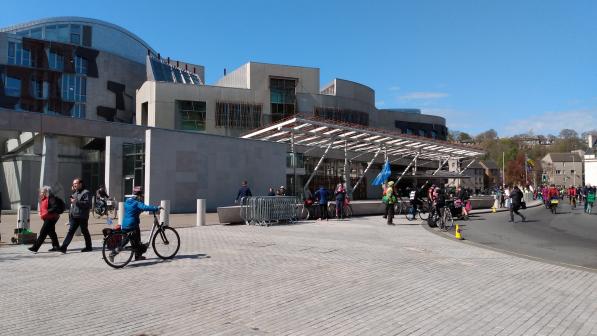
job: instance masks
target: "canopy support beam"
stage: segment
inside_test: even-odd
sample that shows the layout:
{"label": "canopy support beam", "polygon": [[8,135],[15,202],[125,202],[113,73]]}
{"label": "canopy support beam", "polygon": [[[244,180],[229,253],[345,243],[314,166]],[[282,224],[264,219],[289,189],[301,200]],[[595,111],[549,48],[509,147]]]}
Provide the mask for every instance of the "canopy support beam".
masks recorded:
{"label": "canopy support beam", "polygon": [[440,163],[440,164],[437,170],[436,169],[432,175],[436,175],[450,159],[452,157],[448,157],[447,159]]}
{"label": "canopy support beam", "polygon": [[400,176],[395,182],[395,184],[399,184],[398,183],[408,171],[415,162],[416,162],[417,158],[420,154],[421,153],[417,153],[406,168],[405,169]]}
{"label": "canopy support beam", "polygon": [[310,176],[304,186],[303,189],[304,193],[307,190],[309,185],[320,166],[329,152],[329,151],[333,144],[334,140],[334,138],[332,138],[329,144],[318,162]]}
{"label": "canopy support beam", "polygon": [[462,175],[476,160],[476,158],[473,158],[469,163],[463,170],[458,173],[460,175]]}
{"label": "canopy support beam", "polygon": [[364,177],[374,162],[377,156],[378,156],[382,149],[381,145],[373,157],[369,162],[366,168],[363,173],[358,180],[355,185],[352,189],[350,193],[350,196],[353,196],[352,195]]}

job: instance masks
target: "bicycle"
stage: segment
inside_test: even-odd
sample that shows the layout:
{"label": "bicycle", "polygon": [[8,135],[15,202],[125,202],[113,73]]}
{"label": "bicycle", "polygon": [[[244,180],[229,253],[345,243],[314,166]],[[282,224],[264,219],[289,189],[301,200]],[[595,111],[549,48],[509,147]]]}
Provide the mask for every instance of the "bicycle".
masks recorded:
{"label": "bicycle", "polygon": [[407,212],[409,208],[409,204],[400,197],[396,203],[394,205],[394,212],[395,216],[400,215]]}
{"label": "bicycle", "polygon": [[452,214],[451,209],[449,205],[445,205],[440,209],[441,215],[439,219],[439,225],[440,230],[445,231],[450,231],[454,225],[454,220]]}
{"label": "bicycle", "polygon": [[303,203],[304,204],[296,204],[296,218],[299,220],[306,220],[310,218],[310,215],[309,206]]}
{"label": "bicycle", "polygon": [[96,199],[93,205],[92,214],[93,217],[98,219],[103,216],[107,216],[113,218],[117,218],[117,210],[115,205],[116,203],[113,198],[109,198],[105,200],[98,200]]}
{"label": "bicycle", "polygon": [[[102,250],[102,256],[105,262],[110,266],[114,268],[121,268],[126,266],[131,260],[136,250],[130,245],[131,237],[134,231],[111,230],[104,239]],[[172,259],[178,253],[180,246],[180,237],[176,230],[159,222],[155,212],[153,212],[153,226],[147,243],[141,243],[142,249],[147,249],[150,243],[156,255],[162,259]]]}
{"label": "bicycle", "polygon": [[[343,217],[345,218],[349,218],[351,217],[353,212],[352,209],[351,205],[349,204],[344,203],[342,208],[343,210]],[[328,205],[328,212],[329,218],[336,218],[336,207],[335,200],[334,202],[330,202]]]}
{"label": "bicycle", "polygon": [[427,220],[429,215],[429,205],[427,202],[423,202],[417,206],[416,213],[413,213],[413,209],[412,205],[409,206],[407,211],[405,214],[406,220],[410,221],[414,220],[418,213],[419,218],[422,220]]}

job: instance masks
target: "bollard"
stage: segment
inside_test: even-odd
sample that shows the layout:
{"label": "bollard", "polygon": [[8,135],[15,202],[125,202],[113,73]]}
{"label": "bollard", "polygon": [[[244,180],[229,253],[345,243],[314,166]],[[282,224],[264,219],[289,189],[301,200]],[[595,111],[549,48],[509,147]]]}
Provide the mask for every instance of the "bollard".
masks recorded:
{"label": "bollard", "polygon": [[196,226],[203,226],[205,225],[206,205],[206,200],[204,199],[197,199],[197,209]]}
{"label": "bollard", "polygon": [[119,226],[122,226],[122,223],[124,215],[124,202],[118,202],[118,210],[117,208],[118,214],[118,222],[117,222]]}
{"label": "bollard", "polygon": [[17,217],[17,229],[25,230],[30,229],[30,207],[25,205],[23,205],[19,207]]}
{"label": "bollard", "polygon": [[160,211],[160,216],[159,221],[165,225],[165,226],[169,226],[170,203],[170,201],[168,200],[162,200],[160,204],[160,206],[165,210]]}

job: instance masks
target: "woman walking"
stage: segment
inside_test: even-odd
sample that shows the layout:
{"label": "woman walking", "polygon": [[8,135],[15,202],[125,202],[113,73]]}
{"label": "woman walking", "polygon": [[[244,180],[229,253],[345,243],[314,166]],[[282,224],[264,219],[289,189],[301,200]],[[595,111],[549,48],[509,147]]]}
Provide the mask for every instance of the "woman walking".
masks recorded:
{"label": "woman walking", "polygon": [[41,218],[43,221],[39,236],[33,245],[28,249],[33,252],[36,253],[44,242],[47,236],[51,237],[52,247],[49,252],[59,251],[60,246],[55,229],[55,225],[64,209],[64,204],[62,200],[53,195],[51,187],[45,186],[40,189],[39,195],[40,203],[40,209],[39,213]]}
{"label": "woman walking", "polygon": [[344,215],[343,210],[346,194],[346,191],[342,183],[338,183],[334,193],[335,198],[336,202],[336,218],[341,219],[343,219]]}

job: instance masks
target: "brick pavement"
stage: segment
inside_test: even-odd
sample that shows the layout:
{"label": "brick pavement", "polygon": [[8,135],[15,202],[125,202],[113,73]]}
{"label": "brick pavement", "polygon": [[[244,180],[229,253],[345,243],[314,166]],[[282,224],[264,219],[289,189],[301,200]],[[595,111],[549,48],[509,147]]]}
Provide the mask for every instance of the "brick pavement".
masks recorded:
{"label": "brick pavement", "polygon": [[[146,261],[133,263],[121,270],[112,270],[101,259],[101,252],[40,253],[34,256],[22,246],[0,247],[0,332],[4,335],[282,335],[597,335],[597,273],[515,257],[439,236],[418,225],[386,226],[379,217],[365,217],[348,221],[310,222],[302,224],[270,227],[239,226],[211,226],[181,229],[182,246],[178,258],[165,262],[159,260],[150,252]],[[81,242],[74,242],[71,248],[82,248]]]}

